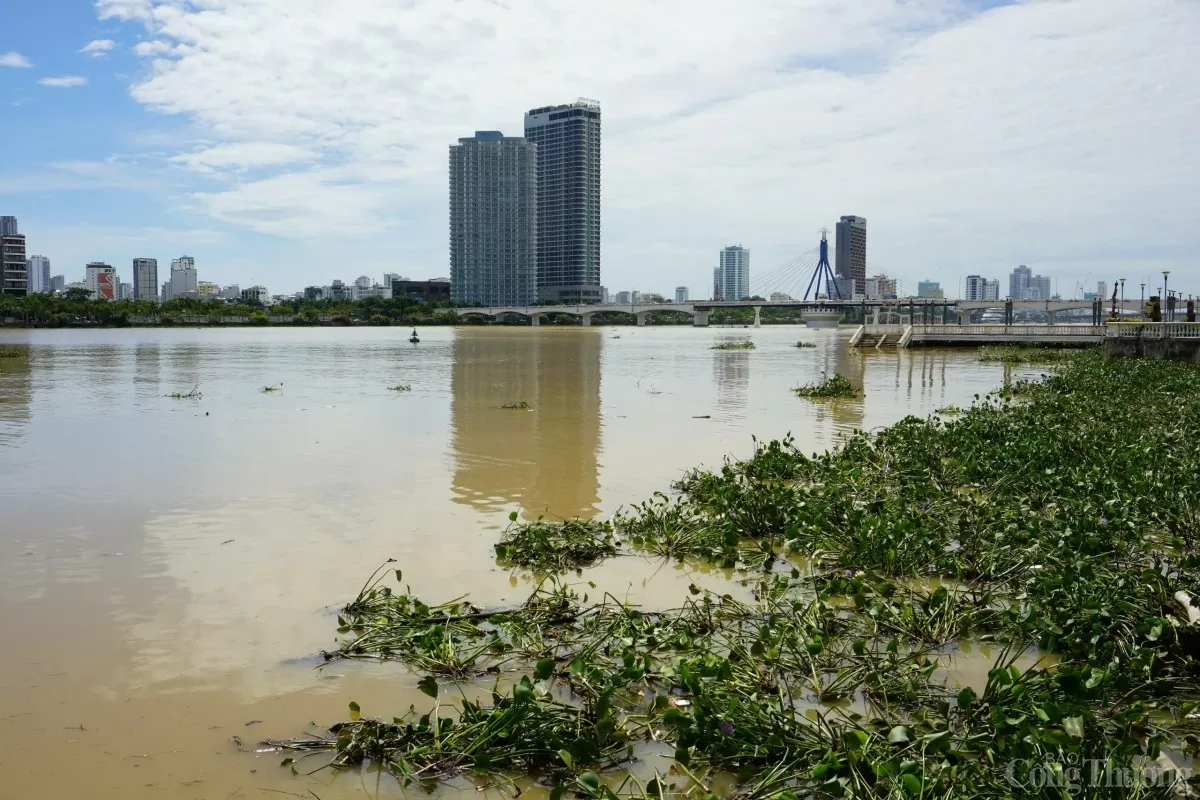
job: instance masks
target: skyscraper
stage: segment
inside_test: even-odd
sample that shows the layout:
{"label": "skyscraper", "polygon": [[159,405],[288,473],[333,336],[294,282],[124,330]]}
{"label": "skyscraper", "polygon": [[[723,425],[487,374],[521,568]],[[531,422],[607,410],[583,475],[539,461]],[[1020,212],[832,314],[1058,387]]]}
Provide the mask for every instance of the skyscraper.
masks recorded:
{"label": "skyscraper", "polygon": [[988,280],[984,279],[984,295],[982,299],[986,301],[994,301],[999,300],[999,288],[1000,284],[998,279]]}
{"label": "skyscraper", "polygon": [[740,300],[749,296],[749,273],[750,251],[739,245],[725,247],[720,253],[719,264],[714,273],[714,290],[713,299],[724,300]]}
{"label": "skyscraper", "polygon": [[195,296],[198,288],[197,272],[195,268],[194,258],[185,255],[172,260],[170,282],[170,299],[179,299],[185,297]]}
{"label": "skyscraper", "polygon": [[842,216],[836,226],[835,259],[835,273],[837,277],[852,279],[855,294],[865,294],[867,222],[863,217],[850,215]]}
{"label": "skyscraper", "polygon": [[50,261],[46,256],[34,255],[27,258],[27,293],[46,293],[51,291],[50,276]]}
{"label": "skyscraper", "polygon": [[1104,281],[1099,281],[1097,287],[1097,296],[1102,299],[1108,299],[1109,295],[1107,291],[1107,283]]}
{"label": "skyscraper", "polygon": [[133,279],[133,298],[137,300],[155,301],[159,300],[158,289],[157,259],[148,258],[135,258],[132,263]]}
{"label": "skyscraper", "polygon": [[499,131],[477,131],[473,138],[463,138],[449,148],[450,248],[452,298],[456,301],[493,306],[522,306],[536,303],[538,283],[538,167],[536,147],[522,137],[506,137]]}
{"label": "skyscraper", "polygon": [[526,113],[524,122],[525,138],[537,146],[537,287],[539,300],[573,303],[600,303],[600,260],[601,112],[598,102],[581,98],[576,103],[536,108]]}
{"label": "skyscraper", "polygon": [[687,286],[680,286],[675,288],[675,303],[686,303],[689,299],[689,291]]}
{"label": "skyscraper", "polygon": [[65,291],[65,276],[62,275],[52,276],[50,283],[50,292],[59,293]]}
{"label": "skyscraper", "polygon": [[0,229],[6,232],[0,233],[0,294],[24,296],[28,291],[25,237],[17,232],[15,217],[2,217],[0,221]]}
{"label": "skyscraper", "polygon": [[117,278],[116,271],[112,266],[102,262],[91,262],[85,266],[85,285],[91,294],[91,298],[95,300],[117,300]]}
{"label": "skyscraper", "polygon": [[1025,265],[1020,265],[1010,274],[1009,285],[1009,296],[1011,299],[1018,300],[1026,299],[1026,294],[1031,282],[1032,274],[1031,270]]}

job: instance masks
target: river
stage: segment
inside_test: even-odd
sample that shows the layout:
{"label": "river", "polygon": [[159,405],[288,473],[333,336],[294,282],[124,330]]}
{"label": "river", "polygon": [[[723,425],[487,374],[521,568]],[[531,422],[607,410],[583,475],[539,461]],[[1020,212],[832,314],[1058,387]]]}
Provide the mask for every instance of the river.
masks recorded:
{"label": "river", "polygon": [[[234,798],[375,796],[375,779],[327,771],[301,778],[278,766],[281,755],[254,752],[263,736],[292,737],[341,719],[352,699],[369,715],[391,716],[428,701],[399,664],[321,664],[317,652],[334,644],[334,608],[354,596],[371,570],[390,557],[427,602],[468,593],[477,604],[517,602],[530,592],[529,579],[496,566],[491,548],[514,509],[527,518],[605,515],[666,488],[684,469],[752,453],[752,441],[792,433],[805,451],[825,450],[845,435],[953,404],[962,406],[1014,376],[1000,364],[980,364],[972,351],[854,352],[847,333],[786,326],[760,328],[484,328],[423,328],[418,346],[396,328],[146,329],[0,332],[0,349],[28,351],[0,363],[0,798]],[[610,591],[659,607],[675,605],[690,583],[727,584],[724,574],[627,558],[612,560],[584,575]],[[830,404],[799,399],[789,389],[818,379],[838,371],[865,387],[864,399]],[[746,338],[757,343],[753,351],[713,351],[713,343]],[[501,405],[521,401],[532,410],[503,410]],[[200,399],[172,399],[197,388]]]}

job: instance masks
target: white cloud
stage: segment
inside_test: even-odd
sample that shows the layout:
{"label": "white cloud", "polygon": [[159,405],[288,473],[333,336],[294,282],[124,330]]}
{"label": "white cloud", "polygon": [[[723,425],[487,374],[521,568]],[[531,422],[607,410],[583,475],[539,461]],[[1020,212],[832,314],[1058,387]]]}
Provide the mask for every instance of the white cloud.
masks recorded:
{"label": "white cloud", "polygon": [[43,86],[59,88],[65,88],[82,86],[87,84],[87,78],[80,76],[58,76],[56,77],[48,77],[40,79],[38,83]]}
{"label": "white cloud", "polygon": [[[980,12],[977,0],[842,0],[721,2],[614,0],[597,5],[536,0],[439,2],[240,0],[195,4],[164,0],[99,0],[101,17],[133,21],[154,38],[134,50],[153,59],[132,96],[155,112],[184,115],[217,145],[172,159],[189,169],[232,177],[231,186],[195,195],[202,210],[228,222],[277,235],[305,237],[333,220],[365,237],[409,221],[418,247],[445,246],[445,148],[477,128],[519,133],[524,109],[585,96],[600,98],[604,111],[604,282],[612,288],[649,282],[705,288],[717,249],[733,240],[749,245],[760,272],[814,246],[819,228],[850,212],[869,218],[869,265],[917,278],[1006,270],[1016,263],[1081,275],[1142,248],[1149,229],[1176,270],[1196,247],[1200,160],[1189,138],[1200,125],[1200,103],[1190,81],[1200,23],[1200,5],[1176,0],[1031,0]],[[641,254],[661,253],[649,272]]]}
{"label": "white cloud", "polygon": [[92,41],[79,50],[80,53],[90,54],[94,57],[101,58],[105,57],[108,52],[114,48],[116,43],[113,40],[103,39]]}
{"label": "white cloud", "polygon": [[28,58],[16,52],[10,52],[6,53],[0,53],[0,67],[25,68],[32,68],[33,64]]}

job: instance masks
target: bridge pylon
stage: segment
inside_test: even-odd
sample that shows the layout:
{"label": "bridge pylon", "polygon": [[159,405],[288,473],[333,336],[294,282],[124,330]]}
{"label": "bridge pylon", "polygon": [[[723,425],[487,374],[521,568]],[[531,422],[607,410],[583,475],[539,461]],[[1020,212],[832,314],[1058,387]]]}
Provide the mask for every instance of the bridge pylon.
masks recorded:
{"label": "bridge pylon", "polygon": [[[819,249],[819,258],[803,297],[803,301],[808,301],[811,293],[813,300],[820,299],[822,280],[825,290],[824,299],[843,299],[834,273],[828,259],[827,228],[822,228]],[[817,289],[814,294],[814,284]]]}

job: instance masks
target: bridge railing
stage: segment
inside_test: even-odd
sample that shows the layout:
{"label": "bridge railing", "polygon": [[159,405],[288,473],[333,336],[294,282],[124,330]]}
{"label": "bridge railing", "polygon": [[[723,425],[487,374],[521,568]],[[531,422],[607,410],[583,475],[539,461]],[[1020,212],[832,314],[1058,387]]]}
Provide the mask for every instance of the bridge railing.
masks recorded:
{"label": "bridge railing", "polygon": [[1200,322],[1112,322],[1107,325],[1106,336],[1110,338],[1176,339],[1200,339]]}
{"label": "bridge railing", "polygon": [[963,325],[920,324],[912,326],[914,335],[963,336],[1003,336],[1088,337],[1104,336],[1106,326],[1078,325],[1052,325],[1042,324],[1020,325],[985,324]]}

